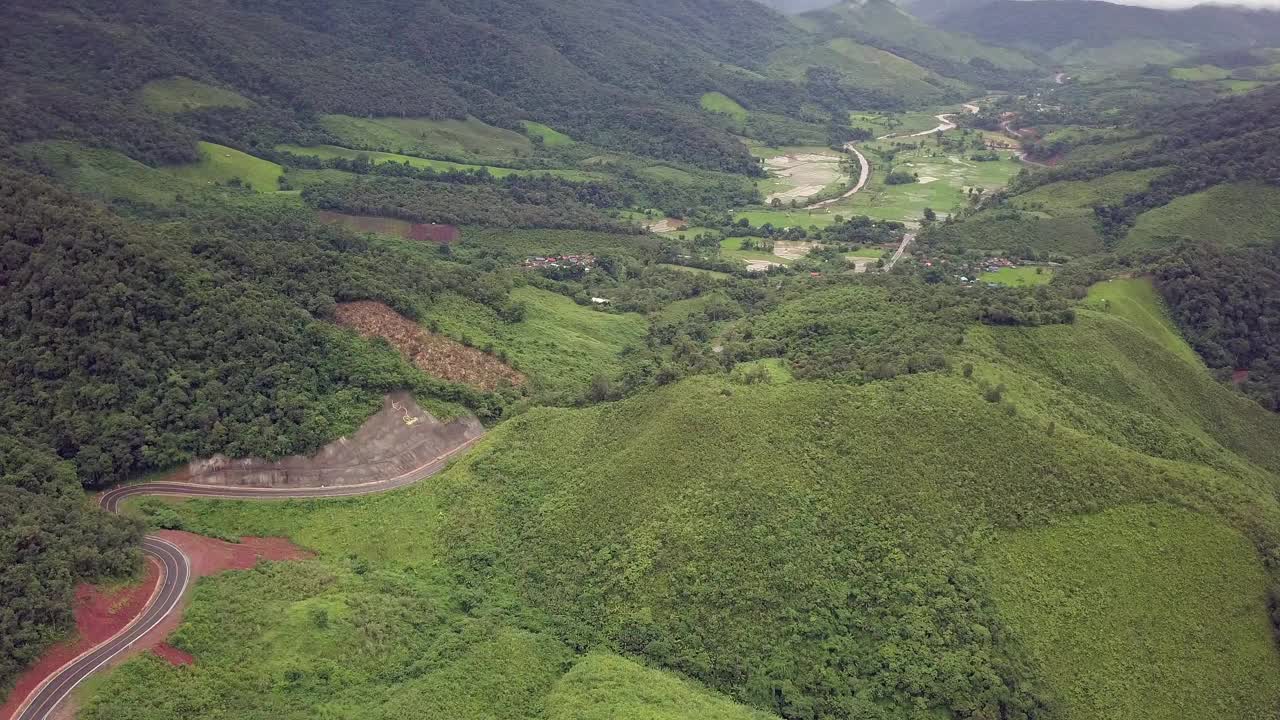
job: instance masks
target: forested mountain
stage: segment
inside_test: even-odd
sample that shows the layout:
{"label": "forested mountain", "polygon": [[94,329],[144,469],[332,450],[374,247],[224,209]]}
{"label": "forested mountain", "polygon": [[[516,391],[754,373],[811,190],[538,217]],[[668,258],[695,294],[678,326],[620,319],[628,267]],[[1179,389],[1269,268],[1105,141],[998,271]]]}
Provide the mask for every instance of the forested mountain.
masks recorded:
{"label": "forested mountain", "polygon": [[798,24],[823,37],[846,36],[884,49],[944,75],[990,87],[1015,87],[1025,74],[1036,67],[1035,62],[1018,52],[997,48],[977,41],[966,34],[950,32],[922,23],[890,0],[859,0],[804,14],[797,19]]}
{"label": "forested mountain", "polygon": [[1087,50],[1153,41],[1185,54],[1208,50],[1273,46],[1280,42],[1280,12],[1208,4],[1177,11],[1117,4],[1095,0],[999,0],[969,8],[962,8],[937,19],[938,26],[969,33],[992,44],[1027,48],[1049,53],[1069,49],[1084,58]]}
{"label": "forested mountain", "polygon": [[[1280,503],[1280,340],[1275,332],[1279,265],[1263,198],[1280,197],[1280,86],[1255,48],[1249,78],[1157,67],[1066,81],[1050,52],[1093,27],[1045,30],[1026,44],[924,23],[890,0],[10,0],[0,5],[0,568],[0,691],[72,628],[78,583],[138,581],[145,532],[249,557],[255,536],[296,540],[311,556],[205,577],[184,601],[164,655],[142,652],[78,687],[81,720],[502,718],[506,720],[1059,720],[1271,717],[1280,705]],[[92,493],[217,455],[266,461],[364,442],[360,429],[393,393],[408,393],[424,412],[488,433],[419,467],[387,494],[282,503],[131,498],[116,517],[95,508]],[[1224,67],[1242,60],[1225,38],[1264,39],[1270,15],[1206,9],[1202,25],[1147,29]],[[1218,217],[1252,226],[1224,243]]]}
{"label": "forested mountain", "polygon": [[[511,128],[519,118],[545,120],[604,146],[626,148],[638,143],[654,154],[742,172],[753,165],[741,145],[699,122],[691,107],[702,93],[719,88],[746,98],[779,96],[767,81],[744,79],[719,65],[752,66],[768,52],[795,38],[800,31],[760,6],[735,0],[701,0],[685,3],[495,2],[480,7],[471,2],[386,0],[352,3],[273,2],[265,3],[116,2],[106,5],[69,0],[52,3],[19,0],[0,9],[10,36],[0,67],[8,92],[0,109],[1,127],[10,143],[55,135],[89,139],[150,163],[193,160],[191,147],[201,124],[222,123],[247,141],[275,139],[316,112],[460,119],[469,114]],[[257,104],[232,116],[181,121],[145,117],[128,100],[147,81],[179,75],[235,89]]]}

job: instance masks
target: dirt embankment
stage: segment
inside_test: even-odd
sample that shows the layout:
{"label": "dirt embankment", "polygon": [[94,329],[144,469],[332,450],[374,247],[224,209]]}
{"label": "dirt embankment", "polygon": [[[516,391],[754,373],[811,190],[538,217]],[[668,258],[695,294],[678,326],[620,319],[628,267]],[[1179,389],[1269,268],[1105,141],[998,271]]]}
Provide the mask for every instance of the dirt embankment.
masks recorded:
{"label": "dirt embankment", "polygon": [[525,376],[494,357],[474,348],[468,347],[447,337],[429,332],[415,322],[400,315],[384,304],[371,301],[340,303],[336,309],[336,319],[339,325],[352,329],[365,338],[380,337],[387,340],[418,368],[431,376],[488,391],[494,390],[503,383],[518,386],[525,382]]}
{"label": "dirt embankment", "polygon": [[275,488],[348,487],[390,480],[415,472],[469,444],[484,433],[483,425],[472,415],[444,422],[420,408],[409,393],[395,393],[384,399],[383,408],[351,435],[331,442],[313,456],[295,456],[273,461],[259,458],[232,459],[221,455],[191,461],[185,469],[169,477],[165,481],[236,487]]}

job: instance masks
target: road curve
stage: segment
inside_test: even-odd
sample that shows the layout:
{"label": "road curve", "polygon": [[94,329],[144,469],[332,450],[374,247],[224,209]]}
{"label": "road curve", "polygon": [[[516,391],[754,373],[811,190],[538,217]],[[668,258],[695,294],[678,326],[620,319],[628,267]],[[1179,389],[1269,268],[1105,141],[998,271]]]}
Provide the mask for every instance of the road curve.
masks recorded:
{"label": "road curve", "polygon": [[[177,610],[191,581],[191,561],[177,545],[157,536],[146,536],[143,541],[144,552],[160,564],[161,575],[157,588],[142,613],[116,634],[65,664],[34,689],[12,720],[46,720],[74,689],[92,674],[128,649]],[[337,487],[291,488],[253,488],[214,486],[160,481],[121,486],[99,495],[100,505],[109,512],[118,512],[121,501],[131,497],[150,495],[259,500],[313,498],[338,498],[380,493],[410,485],[437,473],[456,455],[478,441],[477,437],[415,469],[391,479]]]}
{"label": "road curve", "polygon": [[858,158],[860,165],[860,171],[859,178],[853,187],[838,197],[814,203],[804,207],[804,209],[809,210],[825,207],[847,198],[859,192],[865,185],[869,178],[870,168],[869,163],[865,157],[856,147],[853,143],[847,143],[844,148],[853,154]]}

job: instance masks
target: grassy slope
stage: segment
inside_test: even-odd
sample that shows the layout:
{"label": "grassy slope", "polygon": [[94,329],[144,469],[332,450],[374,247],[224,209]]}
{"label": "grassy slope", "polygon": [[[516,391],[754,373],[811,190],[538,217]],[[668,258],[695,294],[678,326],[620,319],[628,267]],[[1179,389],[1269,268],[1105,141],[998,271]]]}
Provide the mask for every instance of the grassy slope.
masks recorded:
{"label": "grassy slope", "polygon": [[[918,375],[860,386],[798,381],[750,387],[701,376],[620,402],[579,409],[536,409],[505,423],[449,471],[426,483],[385,496],[330,503],[187,503],[181,511],[225,532],[289,536],[320,553],[320,559],[281,571],[269,569],[202,582],[179,643],[201,657],[194,671],[170,670],[137,660],[106,682],[95,701],[121,708],[164,702],[168,692],[215,698],[227,708],[271,706],[276,695],[344,717],[390,717],[368,709],[429,684],[444,696],[468,691],[443,682],[460,658],[468,658],[477,702],[499,692],[509,664],[485,649],[492,638],[522,639],[528,685],[516,684],[509,701],[534,706],[565,657],[553,642],[634,652],[768,710],[783,679],[797,687],[820,687],[829,676],[842,688],[925,687],[942,657],[984,673],[989,652],[972,618],[989,596],[974,557],[1012,548],[989,530],[1035,529],[1111,508],[1169,502],[1230,525],[1271,551],[1280,546],[1274,470],[1280,467],[1280,420],[1214,382],[1202,366],[1185,356],[1142,281],[1118,281],[1100,289],[1076,325],[1026,329],[974,328],[960,354],[977,365],[972,381],[957,373]],[[1275,664],[1276,650],[1251,640],[1242,646],[1191,632],[1180,676],[1221,678],[1221,696],[1280,699],[1274,673],[1222,675],[1233,653]],[[1009,609],[1011,630],[1038,654],[1058,655],[1143,626],[1118,623],[1102,601],[1085,603],[1089,625],[1070,635],[1032,636]],[[217,609],[229,593],[285,605],[225,632]],[[1232,587],[1251,587],[1259,572],[1215,535],[1187,552],[1230,559]],[[1096,692],[1103,706],[1162,702],[1151,681],[1107,685]],[[302,629],[313,605],[334,606],[331,635]],[[983,399],[978,379],[1005,383],[1014,413]],[[1031,583],[1012,565],[1001,582],[1026,583],[1048,597],[1072,587],[1065,570],[1063,584]],[[1060,698],[1073,698],[1072,678],[1042,666],[1043,679]],[[1180,595],[1190,619],[1211,608],[1207,595]],[[1129,672],[1151,676],[1166,664],[1145,659]],[[889,690],[887,707],[906,708],[906,698]],[[1189,580],[1166,586],[1179,593],[1204,586]],[[286,583],[271,572],[314,573]],[[375,656],[383,672],[369,678]]]}
{"label": "grassy slope", "polygon": [[251,185],[257,192],[276,192],[278,188],[278,178],[284,173],[281,166],[228,147],[206,142],[199,142],[199,151],[202,158],[199,162],[187,165],[170,166],[164,169],[174,176],[203,185],[226,184],[236,178]]}
{"label": "grassy slope", "polygon": [[1031,191],[1012,198],[1012,205],[1025,209],[1042,211],[1056,216],[1090,211],[1093,206],[1099,204],[1120,204],[1125,196],[1145,189],[1151,181],[1166,172],[1160,168],[1136,171],[1125,171],[1113,173],[1087,181],[1060,181],[1038,187]]}
{"label": "grassy slope", "polygon": [[501,164],[501,160],[532,155],[533,146],[529,138],[516,132],[488,125],[475,118],[463,120],[431,120],[412,118],[360,118],[343,115],[326,115],[321,120],[322,125],[346,144],[354,147],[382,149],[404,153],[422,153],[471,158],[488,163]]}
{"label": "grassy slope", "polygon": [[165,113],[176,113],[218,107],[246,108],[252,104],[248,99],[235,92],[202,83],[182,76],[148,82],[140,91],[141,102],[150,110]]}
{"label": "grassy slope", "polygon": [[620,369],[619,352],[629,344],[639,344],[646,331],[646,323],[641,316],[633,314],[611,314],[578,305],[567,297],[533,287],[523,287],[512,291],[512,299],[527,306],[525,320],[514,324],[503,323],[489,308],[454,297],[444,298],[426,314],[424,320],[437,322],[444,332],[455,338],[467,337],[479,347],[491,343],[497,349],[505,350],[520,370],[531,376],[534,387],[558,391],[575,392],[585,388],[595,374],[616,375]]}
{"label": "grassy slope", "polygon": [[941,76],[897,55],[844,38],[838,38],[821,45],[788,47],[779,50],[769,57],[768,72],[773,76],[803,83],[809,69],[813,67],[833,68],[843,73],[846,83],[858,87],[886,92],[902,98],[912,105],[927,104],[938,101],[946,94],[977,92],[970,86]]}
{"label": "grassy slope", "polygon": [[1118,246],[1118,250],[1140,249],[1165,245],[1182,239],[1228,246],[1268,243],[1280,236],[1280,188],[1258,183],[1232,183],[1216,186],[1205,191],[1177,198],[1167,205],[1150,210],[1138,216],[1134,226]]}
{"label": "grassy slope", "polygon": [[736,101],[720,92],[708,92],[700,97],[700,106],[706,111],[726,115],[740,123],[746,122],[748,115],[747,111]]}
{"label": "grassy slope", "polygon": [[394,162],[443,172],[448,171],[471,171],[484,169],[496,177],[504,177],[508,175],[536,175],[549,174],[572,180],[584,180],[599,176],[593,173],[571,170],[552,169],[548,170],[520,170],[495,166],[480,165],[460,163],[385,152],[356,150],[334,145],[325,145],[305,147],[285,144],[277,146],[277,150],[301,156],[314,156],[322,159],[343,158],[351,160],[364,157],[374,164]]}
{"label": "grassy slope", "polygon": [[54,168],[58,179],[77,192],[106,200],[118,199],[166,207],[173,203],[178,193],[198,190],[198,185],[178,180],[168,173],[149,167],[113,150],[90,148],[68,141],[49,141],[24,145],[23,149]]}
{"label": "grassy slope", "polygon": [[669,674],[645,668],[632,660],[609,654],[593,654],[585,657],[558,681],[546,702],[548,720],[765,720],[773,716],[746,708]]}
{"label": "grassy slope", "polygon": [[993,593],[1008,620],[1059,694],[1065,720],[1101,720],[1207,718],[1263,718],[1273,713],[1280,696],[1280,665],[1266,612],[1267,579],[1249,542],[1240,533],[1212,518],[1180,509],[1137,505],[1068,520],[1057,526],[1004,533],[984,562],[993,579]]}
{"label": "grassy slope", "polygon": [[558,131],[544,124],[531,121],[521,121],[529,137],[542,137],[544,146],[553,147],[570,146],[575,144],[575,141],[568,135]]}

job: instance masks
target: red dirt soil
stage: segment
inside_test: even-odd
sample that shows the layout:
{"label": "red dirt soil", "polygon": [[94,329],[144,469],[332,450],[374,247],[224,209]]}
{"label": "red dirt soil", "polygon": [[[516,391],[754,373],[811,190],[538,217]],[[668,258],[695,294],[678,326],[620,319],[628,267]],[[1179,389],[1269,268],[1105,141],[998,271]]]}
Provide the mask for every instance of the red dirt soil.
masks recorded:
{"label": "red dirt soil", "polygon": [[495,390],[503,379],[514,386],[524,384],[526,377],[492,356],[443,336],[428,332],[416,323],[400,315],[384,304],[371,300],[337,304],[335,314],[338,325],[352,329],[365,338],[378,337],[386,339],[417,367],[429,375],[445,380],[464,384],[487,391]]}
{"label": "red dirt soil", "polygon": [[[120,588],[105,589],[85,583],[77,588],[74,609],[77,631],[77,638],[53,646],[31,667],[19,677],[14,689],[0,708],[0,720],[9,720],[16,712],[23,699],[49,675],[66,663],[123,628],[145,608],[159,580],[159,566],[148,558],[144,579],[141,583]],[[313,554],[299,548],[284,538],[242,538],[239,545],[181,531],[163,530],[156,534],[178,545],[191,560],[193,579],[229,570],[252,569],[260,560],[283,561],[311,558]],[[180,608],[113,661],[113,665],[147,649],[175,665],[193,664],[196,659],[188,653],[168,645],[164,641],[180,625],[182,613]]]}

